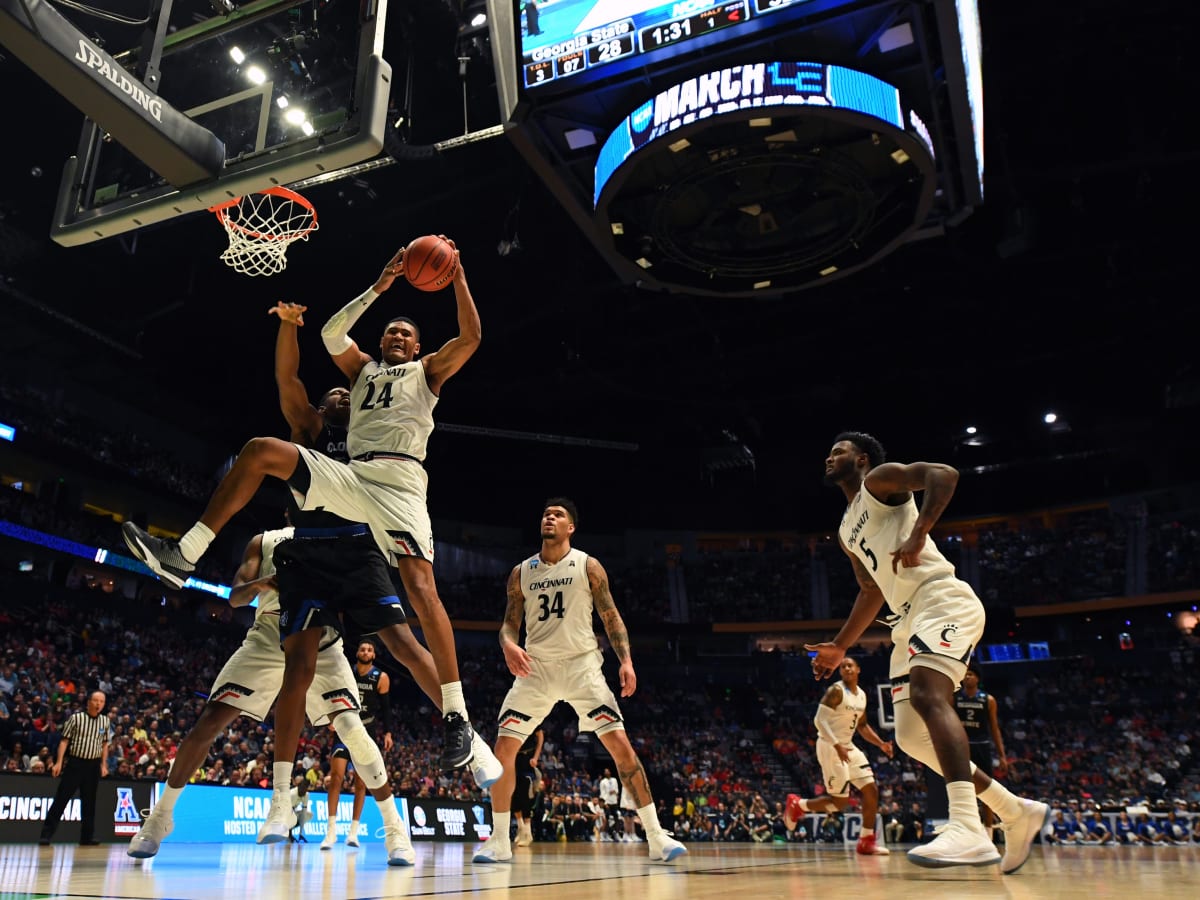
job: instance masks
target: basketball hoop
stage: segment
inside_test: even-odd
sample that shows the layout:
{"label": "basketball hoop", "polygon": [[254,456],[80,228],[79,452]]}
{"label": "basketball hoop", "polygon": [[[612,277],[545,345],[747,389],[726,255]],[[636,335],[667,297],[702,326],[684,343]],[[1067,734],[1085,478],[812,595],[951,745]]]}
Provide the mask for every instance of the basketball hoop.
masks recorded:
{"label": "basketball hoop", "polygon": [[301,195],[283,187],[270,187],[263,191],[249,194],[210,208],[225,229],[229,239],[229,247],[219,257],[238,272],[254,276],[278,274],[286,267],[286,249],[295,241],[308,239],[309,235],[318,228],[317,216],[311,203]]}

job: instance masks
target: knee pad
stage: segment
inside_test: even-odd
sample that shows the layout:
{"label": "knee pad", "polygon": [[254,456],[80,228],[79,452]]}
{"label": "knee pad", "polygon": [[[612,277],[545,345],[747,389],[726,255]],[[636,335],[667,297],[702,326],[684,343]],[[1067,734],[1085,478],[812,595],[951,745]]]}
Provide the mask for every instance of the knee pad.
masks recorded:
{"label": "knee pad", "polygon": [[349,711],[337,715],[333,721],[334,728],[349,752],[356,771],[368,789],[374,791],[387,783],[387,772],[381,752],[369,734],[358,713]]}

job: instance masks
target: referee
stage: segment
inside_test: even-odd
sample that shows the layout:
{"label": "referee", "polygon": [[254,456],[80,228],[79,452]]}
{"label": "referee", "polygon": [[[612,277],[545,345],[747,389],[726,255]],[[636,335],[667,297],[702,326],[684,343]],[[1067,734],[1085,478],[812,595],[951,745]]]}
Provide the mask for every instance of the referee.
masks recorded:
{"label": "referee", "polygon": [[71,716],[63,727],[56,760],[51,769],[52,775],[61,779],[52,804],[42,828],[39,845],[49,845],[69,801],[79,792],[82,808],[80,846],[96,846],[100,842],[94,839],[95,813],[99,779],[107,774],[107,752],[111,734],[111,727],[107,717],[101,716],[107,696],[99,690],[89,695],[86,709]]}

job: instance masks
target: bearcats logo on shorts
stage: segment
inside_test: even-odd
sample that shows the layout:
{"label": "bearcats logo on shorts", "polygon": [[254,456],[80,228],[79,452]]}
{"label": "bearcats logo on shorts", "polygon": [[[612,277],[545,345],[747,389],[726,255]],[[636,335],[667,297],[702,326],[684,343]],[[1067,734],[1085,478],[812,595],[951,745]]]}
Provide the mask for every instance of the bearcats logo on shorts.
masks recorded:
{"label": "bearcats logo on shorts", "polygon": [[322,697],[325,701],[338,704],[349,710],[356,710],[360,708],[356,693],[344,688],[323,693]]}
{"label": "bearcats logo on shorts", "polygon": [[225,682],[214,690],[209,698],[209,702],[222,702],[230,698],[246,698],[251,696],[255,693],[254,689],[231,682]]}
{"label": "bearcats logo on shorts", "polygon": [[498,723],[499,727],[506,727],[530,722],[531,717],[510,708],[504,710],[498,718]]}
{"label": "bearcats logo on shorts", "polygon": [[605,724],[621,721],[621,717],[616,711],[606,705],[602,705],[588,712],[588,718],[600,723]]}

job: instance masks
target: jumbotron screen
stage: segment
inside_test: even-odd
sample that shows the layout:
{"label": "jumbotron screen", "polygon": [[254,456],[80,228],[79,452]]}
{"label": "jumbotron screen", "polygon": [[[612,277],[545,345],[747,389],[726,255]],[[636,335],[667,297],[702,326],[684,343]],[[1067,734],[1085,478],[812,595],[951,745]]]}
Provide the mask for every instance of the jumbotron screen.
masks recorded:
{"label": "jumbotron screen", "polygon": [[844,6],[849,0],[681,0],[665,3],[660,0],[517,0],[519,11],[523,83],[528,91],[571,87],[567,82],[591,80],[586,75],[602,68],[606,76],[646,62],[648,53],[660,56],[690,52],[739,34],[781,23],[782,19]]}

